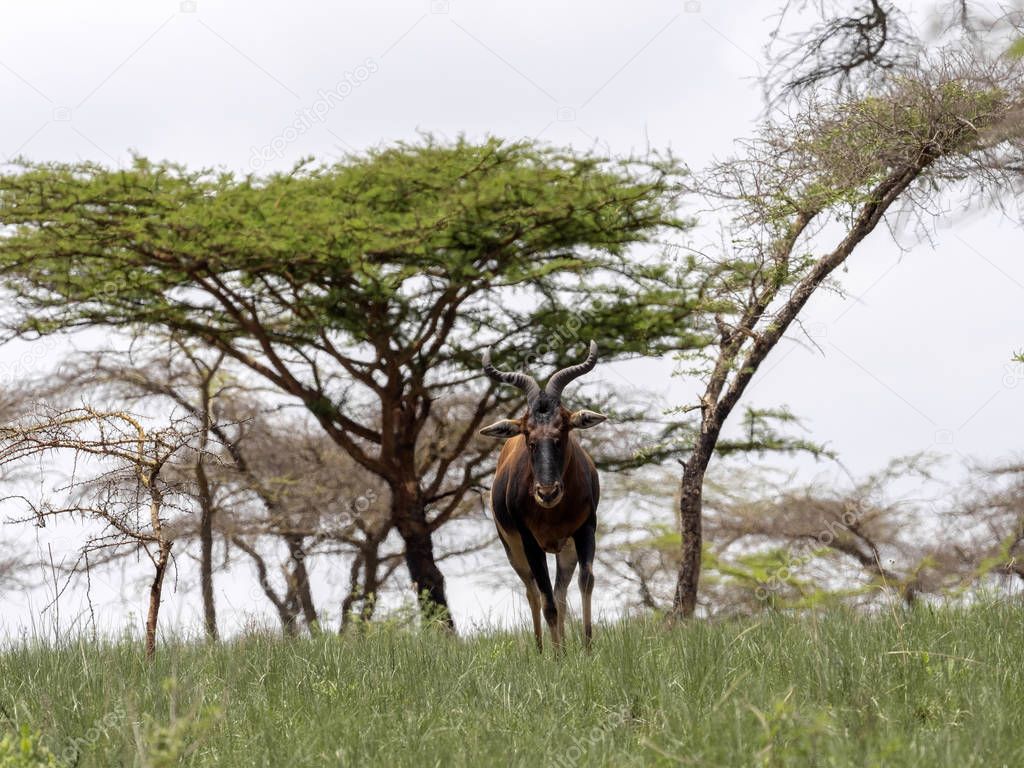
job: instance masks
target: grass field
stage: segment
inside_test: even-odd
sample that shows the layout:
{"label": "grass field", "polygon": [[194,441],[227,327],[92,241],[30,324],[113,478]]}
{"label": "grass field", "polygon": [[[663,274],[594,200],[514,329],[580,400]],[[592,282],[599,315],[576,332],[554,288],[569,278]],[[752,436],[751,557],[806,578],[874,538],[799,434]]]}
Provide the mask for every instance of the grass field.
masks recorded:
{"label": "grass field", "polygon": [[543,765],[1016,766],[1024,765],[1024,608],[993,604],[961,610],[928,608],[870,616],[841,612],[797,617],[774,615],[736,622],[694,623],[670,631],[655,623],[631,622],[599,628],[593,655],[584,655],[575,639],[562,660],[537,655],[527,634],[500,634],[456,640],[433,633],[381,627],[354,634],[289,641],[256,635],[221,645],[172,643],[161,646],[155,664],[146,664],[137,644],[76,642],[57,649],[40,644],[6,648],[0,656],[0,708],[7,733],[25,732],[0,749],[0,767],[37,765],[9,756],[32,743],[53,751],[53,765],[102,766],[354,766]]}

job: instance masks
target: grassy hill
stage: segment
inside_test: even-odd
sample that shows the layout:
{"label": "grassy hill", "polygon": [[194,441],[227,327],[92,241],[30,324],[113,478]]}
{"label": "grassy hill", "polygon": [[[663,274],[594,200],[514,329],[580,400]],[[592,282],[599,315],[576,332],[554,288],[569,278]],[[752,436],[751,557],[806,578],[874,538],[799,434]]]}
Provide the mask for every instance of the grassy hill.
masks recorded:
{"label": "grassy hill", "polygon": [[39,644],[7,648],[0,655],[0,735],[8,734],[6,747],[0,746],[0,768],[48,764],[44,759],[11,757],[18,751],[54,754],[49,764],[82,768],[124,766],[426,766],[438,765],[589,766],[607,765],[1017,766],[1024,764],[1024,607],[993,604],[964,609],[927,609],[870,616],[841,612],[802,616],[768,615],[754,620],[691,624],[670,631],[650,621],[599,627],[594,654],[587,656],[575,638],[563,659],[537,655],[527,634],[497,634],[456,640],[437,634],[382,627],[355,634],[288,641],[269,636],[251,636],[220,646],[171,642],[160,647],[155,665],[146,663],[137,644],[75,642],[56,649]]}

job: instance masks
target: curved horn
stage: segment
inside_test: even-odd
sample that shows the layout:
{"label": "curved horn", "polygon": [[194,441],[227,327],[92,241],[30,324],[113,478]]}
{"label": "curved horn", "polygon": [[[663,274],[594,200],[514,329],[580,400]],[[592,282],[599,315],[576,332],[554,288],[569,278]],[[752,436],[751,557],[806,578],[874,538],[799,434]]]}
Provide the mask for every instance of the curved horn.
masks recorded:
{"label": "curved horn", "polygon": [[596,366],[598,351],[596,343],[591,339],[588,355],[584,362],[559,370],[551,376],[546,385],[545,392],[552,397],[559,398],[564,388],[568,383],[592,370]]}
{"label": "curved horn", "polygon": [[482,359],[484,371],[488,377],[497,382],[514,386],[525,392],[528,401],[532,402],[540,393],[540,388],[536,381],[527,374],[516,372],[505,372],[497,370],[491,363],[491,349],[487,348],[484,352]]}

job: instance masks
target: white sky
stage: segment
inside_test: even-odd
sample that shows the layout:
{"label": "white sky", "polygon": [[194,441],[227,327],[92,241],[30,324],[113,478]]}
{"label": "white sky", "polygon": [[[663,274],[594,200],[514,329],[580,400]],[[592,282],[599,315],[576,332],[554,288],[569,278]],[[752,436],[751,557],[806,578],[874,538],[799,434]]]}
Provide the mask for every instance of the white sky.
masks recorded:
{"label": "white sky", "polygon": [[[441,135],[527,137],[613,152],[669,147],[694,167],[730,151],[732,140],[747,135],[762,105],[755,79],[775,2],[651,0],[564,3],[395,0],[368,3],[288,2],[96,2],[37,0],[32,3],[4,2],[0,41],[0,156],[121,163],[133,149],[151,157],[247,171],[263,146],[276,151],[267,168],[287,168],[300,156],[337,157],[341,152],[431,132]],[[923,244],[904,254],[880,231],[854,256],[841,279],[849,298],[820,294],[809,305],[803,320],[822,351],[784,341],[756,377],[751,403],[792,406],[818,441],[827,442],[856,474],[876,469],[892,456],[928,449],[952,456],[993,460],[1017,452],[1024,422],[1024,367],[1010,365],[1011,353],[1024,346],[1020,307],[1024,298],[1024,238],[1017,223],[989,214],[954,219],[938,232],[935,249]],[[518,581],[509,569],[507,586],[492,591],[448,565],[452,603],[458,622],[525,618]],[[603,369],[610,385],[660,381],[668,406],[691,399],[694,385],[668,376],[670,363],[654,360]],[[37,623],[42,596],[38,593],[5,599],[0,635]],[[54,357],[60,346],[32,356],[21,349],[2,350],[4,381]],[[232,576],[217,586],[230,622],[245,613],[250,587]],[[198,614],[198,592],[169,598],[166,617],[192,621]],[[118,626],[142,604],[107,598],[103,608],[108,626]],[[342,588],[343,574],[318,575],[322,603]],[[322,117],[297,135],[285,132],[298,116],[320,108]],[[320,91],[341,92],[324,114]],[[70,596],[64,612],[74,614],[80,608]]]}

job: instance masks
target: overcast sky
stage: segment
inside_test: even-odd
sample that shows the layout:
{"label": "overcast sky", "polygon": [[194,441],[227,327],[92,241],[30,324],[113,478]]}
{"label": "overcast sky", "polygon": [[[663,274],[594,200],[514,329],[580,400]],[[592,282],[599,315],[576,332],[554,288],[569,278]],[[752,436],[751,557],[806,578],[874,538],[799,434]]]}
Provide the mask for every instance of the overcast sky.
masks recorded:
{"label": "overcast sky", "polygon": [[[0,157],[125,163],[133,150],[151,157],[242,171],[284,169],[304,155],[325,158],[428,131],[441,135],[525,137],[618,153],[668,146],[694,167],[730,152],[733,140],[748,135],[762,106],[757,81],[772,2],[652,0],[565,3],[420,0],[354,3],[241,1],[36,2],[4,4],[0,40]],[[803,418],[812,438],[829,444],[856,474],[876,469],[893,456],[929,449],[952,457],[950,473],[962,457],[993,461],[1019,451],[1024,417],[1024,367],[1010,364],[1012,351],[1024,347],[1024,237],[1018,224],[994,214],[949,217],[933,242],[901,251],[886,232],[875,232],[840,277],[846,296],[820,295],[811,301],[803,323],[819,347],[787,340],[771,355],[752,389],[752,402],[762,405],[788,404]],[[467,576],[453,576],[451,594],[457,621],[524,615],[518,580],[510,572],[505,588],[483,588]],[[667,406],[693,399],[693,383],[671,378],[669,361],[649,361],[602,372],[611,386],[658,382]],[[0,617],[8,633],[37,620],[40,596],[20,595]],[[168,615],[190,620],[198,614],[198,593],[170,597]],[[0,351],[8,378],[36,365],[23,349]],[[223,600],[245,606],[245,597],[221,584]],[[342,577],[326,574],[323,589],[340,588]]]}

